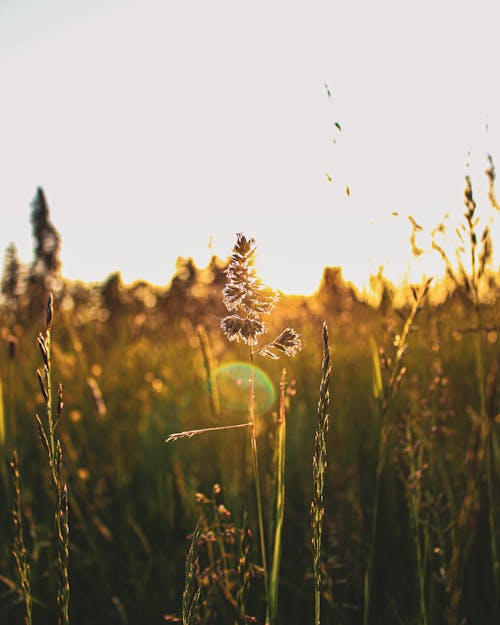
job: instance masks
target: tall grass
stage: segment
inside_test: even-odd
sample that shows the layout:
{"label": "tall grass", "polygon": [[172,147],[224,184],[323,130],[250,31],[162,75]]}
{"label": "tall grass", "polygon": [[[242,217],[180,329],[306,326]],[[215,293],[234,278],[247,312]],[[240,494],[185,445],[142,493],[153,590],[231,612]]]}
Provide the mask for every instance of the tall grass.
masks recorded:
{"label": "tall grass", "polygon": [[328,332],[326,323],[323,323],[323,350],[322,373],[320,387],[320,396],[318,404],[318,422],[315,436],[313,462],[313,500],[311,506],[312,540],[314,582],[315,625],[321,625],[321,584],[322,580],[321,565],[321,553],[323,526],[325,512],[324,503],[324,493],[325,475],[327,468],[327,451],[326,438],[329,426],[329,418],[328,411],[330,395],[329,388],[331,371],[329,349]]}
{"label": "tall grass", "polygon": [[389,442],[393,427],[391,419],[391,409],[396,397],[403,378],[407,372],[407,367],[403,364],[403,358],[408,347],[409,335],[417,315],[422,309],[424,301],[428,293],[431,281],[429,278],[419,289],[412,289],[413,301],[408,315],[405,320],[400,334],[396,334],[394,341],[395,352],[391,358],[384,358],[385,380],[383,379],[382,370],[378,354],[372,347],[373,383],[374,395],[378,402],[380,417],[380,436],[374,488],[373,511],[367,563],[364,578],[364,600],[363,623],[366,625],[370,622],[374,563],[379,512],[381,480],[387,457]]}
{"label": "tall grass", "polygon": [[46,330],[44,335],[39,334],[38,343],[43,365],[43,373],[37,370],[37,376],[45,407],[45,424],[37,414],[35,415],[39,437],[47,454],[49,473],[54,491],[55,499],[54,525],[57,556],[56,563],[58,583],[57,588],[57,615],[59,625],[69,625],[69,599],[70,595],[69,572],[69,539],[68,498],[67,487],[63,479],[63,455],[61,443],[56,433],[62,414],[63,406],[62,384],[58,388],[56,406],[54,411],[51,358],[51,330],[53,319],[53,297],[50,293],[47,304],[46,319]]}
{"label": "tall grass", "polygon": [[[446,270],[456,289],[470,309],[472,324],[464,331],[472,333],[473,338],[478,405],[469,411],[472,426],[467,464],[467,487],[457,521],[459,541],[455,544],[450,565],[450,624],[455,625],[459,622],[460,605],[465,563],[471,544],[468,534],[468,527],[482,505],[481,498],[483,478],[486,485],[486,494],[491,566],[494,593],[493,614],[495,621],[500,618],[500,564],[498,554],[494,491],[494,476],[499,467],[498,434],[495,425],[494,405],[488,408],[486,358],[485,337],[489,329],[484,319],[480,291],[486,279],[486,270],[492,258],[492,245],[490,229],[487,223],[483,226],[482,233],[478,232],[479,220],[470,177],[466,176],[464,196],[465,211],[463,222],[456,231],[459,241],[457,248],[457,263],[455,268],[444,248],[434,240],[433,245],[445,264]],[[495,211],[499,210],[495,192],[495,169],[490,155],[487,173],[489,184],[488,196],[491,206]]]}
{"label": "tall grass", "polygon": [[[366,303],[334,270],[328,270],[315,297],[283,297],[268,316],[225,307],[220,292],[227,280],[226,266],[215,259],[205,271],[185,264],[169,290],[141,283],[127,288],[116,278],[108,285],[84,285],[66,282],[56,297],[57,323],[42,334],[40,379],[43,404],[41,446],[32,430],[36,404],[33,374],[38,356],[31,340],[40,324],[20,305],[15,316],[0,310],[0,376],[3,382],[5,434],[1,473],[8,478],[8,463],[14,448],[18,448],[22,494],[18,508],[7,478],[0,488],[0,560],[0,621],[15,625],[26,622],[26,598],[30,596],[33,623],[56,622],[64,610],[64,568],[71,577],[71,620],[75,625],[156,622],[176,609],[182,619],[186,537],[199,517],[198,567],[186,576],[200,600],[185,603],[183,616],[198,625],[264,622],[299,625],[319,618],[324,625],[359,625],[366,617],[371,625],[449,625],[464,622],[487,625],[497,622],[498,466],[498,297],[498,276],[491,268],[491,232],[478,223],[476,208],[462,228],[463,271],[451,262],[446,296],[434,284],[425,306],[408,322],[422,289],[399,294],[396,306],[393,287],[384,283],[381,306]],[[321,321],[328,323],[335,348],[335,434],[325,456],[322,526],[316,564],[312,564],[308,504],[311,500],[311,460],[318,421],[312,418],[324,352],[317,340]],[[257,412],[258,389],[254,388],[254,415],[250,418],[250,391],[236,417],[217,391],[219,363],[254,360],[256,387],[261,366],[272,380],[279,381],[283,365],[274,359],[293,343],[295,334],[280,329],[298,325],[306,353],[287,368],[290,384],[297,380],[295,400],[283,411],[288,391],[282,380],[279,409]],[[26,563],[29,567],[29,592],[10,549],[22,527]],[[53,379],[62,379],[65,391],[64,419],[58,420],[58,391]],[[263,532],[259,532],[256,473],[260,474]],[[255,435],[259,471],[253,472],[251,434]],[[266,600],[261,535],[264,539],[268,590]],[[219,320],[230,319],[223,325],[236,340],[226,343]],[[64,482],[71,495],[70,519],[67,515]],[[259,333],[264,316],[272,342]],[[22,520],[13,533],[12,508]],[[177,445],[160,444],[171,431]],[[213,489],[203,505],[195,496]],[[15,360],[8,353],[14,336],[16,343]],[[71,520],[71,569],[67,556]],[[254,336],[259,342],[249,346],[243,339]],[[55,489],[52,470],[62,477]],[[50,385],[45,367],[50,352]],[[251,257],[240,250],[239,264]],[[59,510],[60,535],[53,515]],[[204,433],[188,443],[181,439]],[[64,471],[59,467],[64,446]]]}
{"label": "tall grass", "polygon": [[275,511],[273,545],[269,585],[269,618],[272,623],[276,622],[278,615],[278,603],[281,561],[283,544],[283,529],[285,514],[285,502],[286,488],[285,484],[286,462],[286,370],[283,369],[280,382],[280,393],[278,418],[276,435],[275,456],[276,477],[275,490]]}
{"label": "tall grass", "polygon": [[200,523],[198,523],[194,532],[186,560],[185,577],[185,586],[182,598],[182,621],[183,625],[194,625],[197,605],[199,601],[201,592],[199,584],[199,575],[200,569],[198,549],[198,544],[200,537]]}
{"label": "tall grass", "polygon": [[15,561],[18,579],[18,584],[21,594],[25,612],[24,621],[26,625],[32,625],[32,599],[30,569],[27,550],[25,545],[23,523],[22,505],[20,485],[20,478],[17,453],[14,450],[11,461],[12,479],[14,494],[14,506],[12,512],[12,518],[14,530],[14,536],[12,552]]}
{"label": "tall grass", "polygon": [[[284,378],[281,383],[281,393],[280,416],[278,428],[278,476],[276,482],[276,509],[272,567],[269,571],[265,530],[261,472],[259,466],[259,455],[256,428],[255,399],[255,356],[260,355],[276,361],[281,353],[293,357],[302,349],[300,338],[296,331],[290,328],[283,330],[272,342],[259,346],[258,337],[267,333],[263,317],[271,313],[276,305],[277,294],[263,284],[257,274],[255,267],[256,244],[254,239],[248,239],[242,234],[238,234],[229,265],[226,270],[227,281],[223,291],[223,302],[229,314],[221,320],[221,327],[229,341],[241,341],[248,346],[250,367],[249,402],[249,423],[232,426],[220,426],[182,432],[171,435],[167,438],[167,443],[182,438],[195,436],[205,432],[239,428],[248,426],[250,431],[251,453],[259,534],[260,551],[264,581],[266,613],[266,625],[274,625],[277,620],[279,576],[281,553],[281,536],[284,514],[284,501],[285,437]],[[201,332],[201,341],[210,387],[214,389],[205,338]],[[217,402],[212,389],[211,396],[212,412],[217,416]]]}

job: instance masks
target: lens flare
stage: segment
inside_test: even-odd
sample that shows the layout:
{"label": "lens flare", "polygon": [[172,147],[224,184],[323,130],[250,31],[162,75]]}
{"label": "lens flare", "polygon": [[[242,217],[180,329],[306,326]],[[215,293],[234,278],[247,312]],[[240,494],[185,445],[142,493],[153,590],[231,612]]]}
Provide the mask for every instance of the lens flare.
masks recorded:
{"label": "lens flare", "polygon": [[[249,408],[249,399],[251,368],[249,364],[242,362],[233,362],[220,366],[215,372],[216,380],[220,397],[222,412],[228,414],[247,415]],[[255,415],[261,415],[270,410],[275,400],[275,390],[267,374],[255,365],[254,374]]]}

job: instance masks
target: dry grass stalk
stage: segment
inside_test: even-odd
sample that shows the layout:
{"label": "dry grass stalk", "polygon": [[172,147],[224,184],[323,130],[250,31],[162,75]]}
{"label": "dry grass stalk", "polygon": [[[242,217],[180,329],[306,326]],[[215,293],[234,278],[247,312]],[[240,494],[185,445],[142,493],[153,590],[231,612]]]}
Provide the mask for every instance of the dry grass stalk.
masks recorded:
{"label": "dry grass stalk", "polygon": [[58,580],[57,603],[58,625],[69,625],[69,604],[70,590],[68,569],[69,565],[69,533],[67,488],[62,477],[62,471],[63,455],[60,441],[56,435],[56,429],[62,415],[63,405],[62,384],[58,388],[55,415],[53,408],[53,393],[51,377],[51,329],[53,318],[53,298],[51,293],[48,298],[46,320],[46,331],[44,335],[40,334],[37,340],[43,363],[43,374],[37,369],[37,376],[41,392],[44,400],[46,416],[45,425],[39,416],[35,414],[39,437],[47,454],[50,477],[54,488],[56,501],[56,508],[54,516],[57,556],[57,570]]}
{"label": "dry grass stalk", "polygon": [[241,613],[246,614],[246,596],[250,582],[251,553],[251,540],[252,534],[248,524],[248,519],[246,509],[243,515],[243,524],[239,542],[239,551],[240,555],[238,560],[237,569],[238,588],[237,593],[237,600]]}
{"label": "dry grass stalk", "polygon": [[186,560],[185,575],[185,584],[182,599],[182,621],[183,625],[194,625],[198,603],[200,597],[201,591],[199,584],[199,577],[200,569],[198,545],[201,531],[201,525],[199,520],[194,532]]}
{"label": "dry grass stalk", "polygon": [[[254,239],[248,239],[242,234],[238,234],[230,262],[226,271],[227,280],[223,293],[223,302],[230,314],[221,321],[221,327],[229,341],[242,341],[248,345],[251,367],[249,397],[249,423],[191,430],[172,434],[165,441],[171,442],[184,438],[189,438],[209,432],[249,427],[251,431],[252,462],[255,484],[261,553],[266,599],[266,623],[273,625],[277,617],[277,592],[279,568],[279,562],[273,561],[273,583],[274,589],[272,603],[270,599],[269,572],[267,562],[267,553],[264,529],[264,521],[255,422],[254,392],[255,388],[254,356],[258,354],[278,360],[280,353],[294,357],[302,348],[298,333],[290,328],[286,328],[271,342],[259,347],[257,338],[266,332],[266,327],[262,317],[271,313],[277,300],[277,294],[271,289],[265,286],[257,274],[255,267],[255,258],[256,244]],[[284,511],[282,505],[278,513],[280,522],[277,549],[272,557],[280,556],[281,527]],[[198,333],[204,352],[205,365],[208,371],[206,346],[203,342],[203,331]],[[212,410],[217,416],[217,405],[212,398]],[[284,450],[282,467],[284,471]],[[282,480],[279,488],[284,488]],[[285,442],[282,436],[283,447]]]}
{"label": "dry grass stalk", "polygon": [[313,566],[315,594],[315,625],[320,625],[321,619],[321,585],[322,581],[321,568],[321,549],[324,514],[325,510],[323,494],[327,461],[327,454],[326,437],[328,432],[329,422],[328,410],[330,397],[329,388],[331,372],[327,325],[323,322],[323,349],[322,376],[320,386],[320,395],[317,412],[318,420],[314,446],[313,465],[313,497],[311,510]]}
{"label": "dry grass stalk", "polygon": [[[446,268],[446,273],[456,287],[466,300],[470,300],[476,307],[479,303],[480,295],[480,283],[485,276],[492,259],[492,247],[491,232],[487,223],[483,228],[481,234],[477,231],[480,220],[477,214],[477,207],[473,192],[470,176],[465,176],[464,202],[465,206],[464,221],[455,231],[458,238],[458,244],[456,248],[456,267],[442,246],[434,240],[437,234],[444,234],[445,230],[443,223],[433,231],[432,247],[440,256]],[[491,157],[489,156],[490,167],[486,171],[489,181],[489,197],[492,207],[498,210],[498,204],[495,193],[495,171]],[[469,271],[465,266],[463,258],[468,255]]]}
{"label": "dry grass stalk", "polygon": [[273,551],[270,574],[269,587],[269,598],[270,602],[269,607],[269,617],[272,624],[276,621],[278,613],[278,601],[281,557],[282,551],[282,533],[284,520],[285,502],[285,492],[286,442],[286,408],[287,404],[286,389],[286,370],[283,368],[280,384],[280,402],[277,429],[277,441],[275,453],[276,454],[275,515],[274,530]]}
{"label": "dry grass stalk", "polygon": [[458,625],[462,622],[460,616],[460,605],[463,588],[464,567],[473,541],[473,536],[470,529],[477,521],[481,506],[479,484],[484,473],[486,432],[480,418],[471,412],[472,427],[469,438],[468,449],[465,466],[466,472],[466,491],[456,521],[456,541],[453,546],[451,561],[449,565],[447,579],[447,590],[449,597],[449,625]]}
{"label": "dry grass stalk", "polygon": [[278,296],[273,290],[265,286],[257,274],[255,267],[256,242],[253,238],[248,239],[239,232],[226,273],[227,279],[223,294],[223,302],[230,314],[221,321],[221,327],[229,340],[244,341],[249,347],[251,369],[249,407],[251,430],[251,440],[252,462],[255,484],[261,553],[266,597],[266,624],[273,624],[276,618],[275,609],[277,604],[271,598],[268,569],[260,475],[255,423],[254,396],[254,356],[258,354],[275,359],[279,358],[279,353],[283,353],[291,357],[295,356],[302,348],[299,335],[294,329],[286,328],[272,341],[259,348],[257,339],[267,331],[262,317],[271,313],[275,306]]}
{"label": "dry grass stalk", "polygon": [[25,610],[25,615],[24,619],[25,625],[32,625],[32,602],[30,578],[30,566],[28,560],[28,556],[24,541],[22,509],[20,485],[20,476],[19,472],[17,452],[14,450],[10,464],[12,472],[12,480],[14,491],[14,506],[12,511],[12,515],[14,530],[13,548],[12,552],[16,565],[19,586],[23,601]]}
{"label": "dry grass stalk", "polygon": [[220,426],[187,431],[176,433],[169,435],[165,441],[167,443],[176,441],[185,438],[191,438],[210,432],[220,431],[232,429],[236,429],[250,427],[253,425],[249,422],[247,423],[225,426]]}
{"label": "dry grass stalk", "polygon": [[[485,482],[487,502],[492,574],[495,600],[494,614],[497,621],[500,614],[500,562],[497,547],[493,476],[495,468],[494,463],[495,450],[498,446],[493,421],[494,415],[488,413],[486,385],[486,355],[483,335],[486,329],[482,316],[480,293],[481,283],[486,276],[486,271],[492,260],[492,249],[491,234],[487,224],[479,238],[477,230],[479,222],[470,177],[466,176],[464,196],[465,211],[464,220],[457,232],[462,244],[457,250],[458,271],[454,271],[450,259],[441,247],[433,241],[433,247],[437,250],[446,266],[447,272],[467,303],[472,307],[473,326],[466,331],[474,333],[475,366],[479,403],[478,413],[480,420],[479,426],[474,418],[470,442],[475,441],[469,448],[469,454],[476,459],[473,464],[476,468],[468,472],[466,492],[458,520],[458,527],[465,523],[464,519],[469,517]],[[458,622],[458,615],[461,592],[459,581],[468,550],[468,541],[464,539],[456,544],[450,567],[450,623]],[[486,171],[489,183],[489,199],[493,209],[499,209],[495,193],[495,170],[491,156],[488,156],[489,167]],[[465,268],[462,256],[468,252],[470,259],[470,271]],[[468,240],[468,249],[466,249],[463,234]]]}
{"label": "dry grass stalk", "polygon": [[419,615],[419,625],[428,625],[426,597],[426,555],[429,539],[428,527],[430,522],[423,515],[424,493],[423,478],[430,464],[425,460],[426,448],[426,434],[417,418],[411,411],[404,419],[402,424],[403,434],[403,462],[405,466],[404,485],[414,546],[417,571]]}
{"label": "dry grass stalk", "polygon": [[[244,513],[243,528],[239,530],[231,518],[231,512],[218,499],[222,491],[219,484],[213,484],[211,499],[202,493],[196,493],[195,497],[199,518],[186,560],[185,586],[182,604],[182,622],[197,625],[204,623],[236,623],[240,624],[257,623],[256,619],[246,613],[246,595],[251,578],[260,574],[259,568],[253,566],[250,560],[251,542],[252,535],[246,523],[246,513]],[[166,622],[179,623],[181,619],[174,615],[164,615]]]}
{"label": "dry grass stalk", "polygon": [[395,336],[394,343],[396,350],[392,359],[386,359],[387,375],[387,381],[383,380],[380,360],[374,343],[372,343],[373,371],[373,381],[374,397],[379,400],[381,429],[375,481],[373,514],[367,564],[364,577],[364,612],[363,621],[364,625],[369,624],[372,593],[373,573],[380,493],[380,485],[386,459],[387,449],[392,429],[390,418],[392,404],[396,397],[401,383],[407,371],[406,367],[401,363],[408,347],[408,339],[416,317],[422,309],[430,287],[432,278],[424,281],[420,289],[412,288],[413,300],[410,311],[404,323],[401,333]]}

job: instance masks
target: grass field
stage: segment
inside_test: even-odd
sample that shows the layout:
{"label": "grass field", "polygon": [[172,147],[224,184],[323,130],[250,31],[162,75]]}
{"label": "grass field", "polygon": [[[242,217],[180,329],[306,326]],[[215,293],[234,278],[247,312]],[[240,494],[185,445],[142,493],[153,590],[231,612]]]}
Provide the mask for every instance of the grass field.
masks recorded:
{"label": "grass field", "polygon": [[[228,341],[219,323],[228,314],[221,295],[227,278],[218,260],[202,271],[186,260],[167,289],[142,283],[125,288],[116,274],[97,286],[61,281],[54,290],[53,314],[47,336],[46,290],[26,291],[3,305],[0,318],[1,441],[0,510],[0,623],[147,624],[170,622],[226,624],[274,621],[268,603],[277,604],[277,623],[289,625],[326,624],[489,625],[500,621],[499,546],[500,501],[498,276],[488,267],[478,238],[471,238],[473,267],[449,276],[445,285],[416,285],[399,293],[379,276],[376,301],[364,302],[335,269],[326,269],[320,290],[312,297],[282,296],[268,320],[270,341],[288,326],[299,332],[303,350],[292,359],[273,360],[255,353],[255,426],[209,432],[165,444],[170,433],[248,423],[250,363],[248,344]],[[258,453],[261,512],[256,502],[252,430]],[[325,472],[321,498],[313,481],[313,454]],[[310,540],[322,517],[322,535],[314,564]],[[10,462],[16,449],[20,500],[16,499]],[[66,559],[65,484],[69,509],[69,571]],[[323,421],[317,417],[322,376]],[[329,354],[332,371],[328,384],[324,353]],[[314,435],[323,426],[321,456]],[[49,352],[51,389],[43,365]],[[315,609],[315,587],[321,600],[321,617]],[[312,528],[310,506],[314,498],[317,506]],[[56,390],[62,382],[64,409]],[[323,322],[329,330],[326,353]],[[40,427],[49,439],[44,448]],[[263,555],[260,535],[267,537]],[[328,385],[331,404],[324,402]]]}

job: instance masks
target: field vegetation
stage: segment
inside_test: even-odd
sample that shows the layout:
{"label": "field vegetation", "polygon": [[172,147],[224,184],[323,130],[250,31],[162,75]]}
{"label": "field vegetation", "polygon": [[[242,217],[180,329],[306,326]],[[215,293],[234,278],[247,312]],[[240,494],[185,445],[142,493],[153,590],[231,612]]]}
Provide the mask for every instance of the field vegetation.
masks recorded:
{"label": "field vegetation", "polygon": [[[455,245],[458,259],[448,256],[441,229],[435,231],[435,254],[447,269],[447,279],[396,288],[380,274],[373,278],[370,298],[343,281],[340,269],[326,268],[316,295],[273,297],[258,284],[259,310],[248,294],[258,277],[251,270],[249,240],[239,236],[231,261],[213,260],[201,270],[189,259],[179,259],[176,275],[165,288],[140,282],[126,287],[116,273],[101,284],[72,283],[61,276],[59,257],[60,237],[52,223],[42,189],[33,201],[34,262],[27,268],[18,261],[14,245],[8,248],[4,266],[0,324],[0,624],[57,623],[78,625],[174,623],[213,625],[255,623],[347,625],[489,625],[500,622],[500,527],[499,276],[492,264],[492,242],[488,227],[478,220],[472,189],[467,179],[463,225]],[[247,272],[246,299],[227,288],[228,278],[242,281],[242,266]],[[488,172],[491,210],[498,212],[492,163]],[[246,326],[220,322],[243,312]],[[267,335],[261,337],[256,324],[266,312]],[[225,270],[238,252],[241,259],[232,274]]]}

